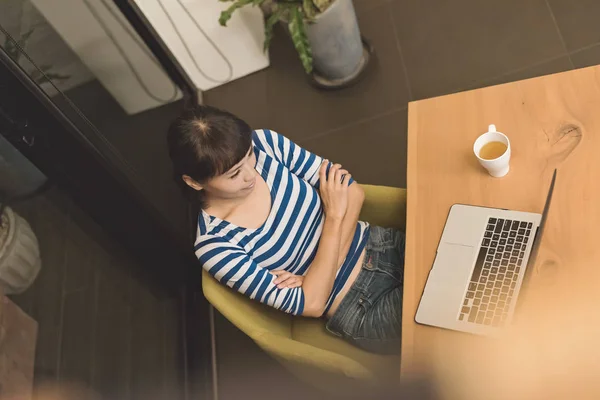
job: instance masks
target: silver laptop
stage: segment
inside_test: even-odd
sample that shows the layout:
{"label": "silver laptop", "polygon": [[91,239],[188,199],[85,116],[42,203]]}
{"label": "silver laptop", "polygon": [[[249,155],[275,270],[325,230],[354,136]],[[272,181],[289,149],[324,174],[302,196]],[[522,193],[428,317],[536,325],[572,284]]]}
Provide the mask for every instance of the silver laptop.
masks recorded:
{"label": "silver laptop", "polygon": [[415,318],[417,323],[477,334],[491,334],[510,322],[513,316],[519,295],[522,294],[528,275],[527,271],[534,264],[551,200],[556,178],[555,169],[547,198],[543,214],[530,213],[465,205],[452,205],[438,248],[436,257],[428,278]]}

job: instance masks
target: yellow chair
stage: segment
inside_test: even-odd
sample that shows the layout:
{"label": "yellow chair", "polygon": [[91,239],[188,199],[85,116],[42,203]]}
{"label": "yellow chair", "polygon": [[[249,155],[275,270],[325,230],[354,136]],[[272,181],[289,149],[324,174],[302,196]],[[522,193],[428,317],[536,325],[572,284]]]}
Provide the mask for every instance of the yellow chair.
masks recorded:
{"label": "yellow chair", "polygon": [[[299,379],[320,389],[338,394],[357,394],[357,391],[397,380],[399,376],[399,358],[391,356],[380,356],[363,351],[332,335],[325,330],[325,320],[291,316],[252,300],[220,284],[205,271],[203,271],[203,292],[208,301],[226,318],[252,339],[261,348],[278,361]],[[361,214],[361,220],[367,221],[374,225],[405,229],[406,203],[406,190],[379,186],[363,185],[365,192],[365,200]]]}

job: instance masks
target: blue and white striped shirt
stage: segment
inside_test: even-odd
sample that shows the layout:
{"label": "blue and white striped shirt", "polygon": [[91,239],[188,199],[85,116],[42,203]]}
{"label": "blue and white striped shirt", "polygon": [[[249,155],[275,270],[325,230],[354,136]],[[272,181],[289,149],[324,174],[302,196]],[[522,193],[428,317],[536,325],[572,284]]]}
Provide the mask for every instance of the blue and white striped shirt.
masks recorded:
{"label": "blue and white striped shirt", "polygon": [[[203,267],[220,282],[249,297],[288,313],[302,315],[304,307],[304,295],[302,287],[278,289],[273,283],[276,277],[268,271],[285,270],[298,275],[305,275],[316,254],[324,222],[324,212],[318,191],[319,183],[319,169],[323,159],[301,148],[283,136],[268,130],[258,130],[253,133],[253,146],[257,161],[255,169],[262,176],[270,190],[272,203],[270,212],[264,224],[259,229],[245,229],[210,215],[203,211],[199,214],[195,253]],[[358,222],[354,237],[347,257],[337,272],[333,288],[326,305],[326,312],[344,286],[365,245],[370,228],[366,222]]]}

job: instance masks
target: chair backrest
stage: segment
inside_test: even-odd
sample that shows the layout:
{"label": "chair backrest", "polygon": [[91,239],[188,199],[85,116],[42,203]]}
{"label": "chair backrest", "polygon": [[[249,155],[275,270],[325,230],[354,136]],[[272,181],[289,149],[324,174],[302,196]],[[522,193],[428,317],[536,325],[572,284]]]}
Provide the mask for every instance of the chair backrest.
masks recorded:
{"label": "chair backrest", "polygon": [[291,316],[273,308],[252,300],[243,295],[232,290],[226,286],[221,284],[206,271],[206,270],[202,270],[202,285],[204,295],[211,304],[226,318],[237,327],[250,337],[255,340],[263,334],[266,333],[287,337],[291,337]]}
{"label": "chair backrest", "polygon": [[406,220],[406,189],[395,188],[382,186],[368,185],[361,185],[365,192],[365,200],[360,215],[360,219],[368,222],[374,226],[393,227],[405,232]]}

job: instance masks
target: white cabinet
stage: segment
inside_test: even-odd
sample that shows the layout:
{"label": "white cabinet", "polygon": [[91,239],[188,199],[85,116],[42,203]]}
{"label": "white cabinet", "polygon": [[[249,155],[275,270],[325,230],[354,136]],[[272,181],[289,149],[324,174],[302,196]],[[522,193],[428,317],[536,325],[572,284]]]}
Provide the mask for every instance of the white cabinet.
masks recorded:
{"label": "white cabinet", "polygon": [[221,12],[233,3],[214,0],[135,0],[138,6],[189,76],[199,89],[205,91],[265,68],[269,65],[268,55],[263,51],[264,33],[263,15],[259,8],[248,6],[236,11],[226,27],[219,26],[218,20]]}
{"label": "white cabinet", "polygon": [[[141,40],[111,0],[63,0],[59,1],[31,0],[35,6],[127,113],[133,114],[171,102],[182,96]],[[247,7],[237,11],[226,28],[218,24],[219,13],[232,3],[215,0],[134,0],[138,7],[199,90],[205,91],[269,66],[268,55],[263,52],[264,28],[262,12],[256,7]]]}

